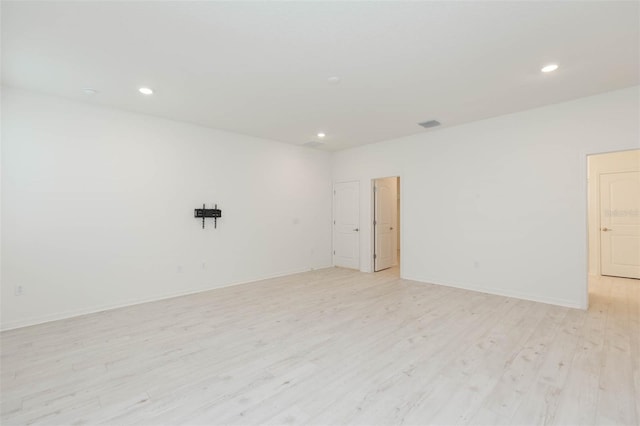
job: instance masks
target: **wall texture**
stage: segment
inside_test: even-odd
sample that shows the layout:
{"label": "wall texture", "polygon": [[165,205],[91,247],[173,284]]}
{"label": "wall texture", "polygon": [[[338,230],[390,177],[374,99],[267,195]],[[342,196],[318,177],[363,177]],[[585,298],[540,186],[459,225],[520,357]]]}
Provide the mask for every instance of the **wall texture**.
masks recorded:
{"label": "wall texture", "polygon": [[371,210],[371,178],[401,175],[401,254],[401,274],[405,278],[575,307],[587,307],[587,154],[640,148],[640,126],[639,87],[626,89],[450,128],[435,129],[421,134],[335,153],[333,161],[333,182],[356,180],[361,181],[361,270],[371,271]]}
{"label": "wall texture", "polygon": [[[4,88],[2,95],[2,328],[6,329],[113,307],[331,265],[331,167],[328,153],[147,116]],[[215,230],[210,219],[204,231],[192,211],[203,203],[217,203],[224,213]],[[15,296],[15,286],[22,285],[23,295]]]}

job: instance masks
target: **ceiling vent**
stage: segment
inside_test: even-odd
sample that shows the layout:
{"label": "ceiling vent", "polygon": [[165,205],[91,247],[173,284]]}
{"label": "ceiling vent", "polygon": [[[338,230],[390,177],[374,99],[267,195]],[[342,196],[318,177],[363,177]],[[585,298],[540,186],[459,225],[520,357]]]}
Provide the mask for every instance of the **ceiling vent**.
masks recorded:
{"label": "ceiling vent", "polygon": [[429,120],[431,121],[427,121],[419,123],[418,123],[419,125],[425,128],[430,128],[438,126],[441,124],[439,121],[435,120]]}
{"label": "ceiling vent", "polygon": [[325,142],[323,141],[310,141],[300,144],[307,147],[316,148],[326,145],[325,144]]}

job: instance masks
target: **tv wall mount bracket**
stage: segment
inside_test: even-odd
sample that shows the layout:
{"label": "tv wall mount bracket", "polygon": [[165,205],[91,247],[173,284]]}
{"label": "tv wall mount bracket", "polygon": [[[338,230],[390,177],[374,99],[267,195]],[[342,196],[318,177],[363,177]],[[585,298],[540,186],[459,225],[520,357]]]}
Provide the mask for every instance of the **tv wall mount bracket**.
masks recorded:
{"label": "tv wall mount bracket", "polygon": [[222,216],[221,210],[217,208],[217,204],[216,203],[213,209],[206,209],[205,204],[203,204],[202,209],[194,209],[194,218],[202,218],[202,228],[205,229],[205,218],[214,218],[214,228],[217,228],[217,218],[221,218]]}

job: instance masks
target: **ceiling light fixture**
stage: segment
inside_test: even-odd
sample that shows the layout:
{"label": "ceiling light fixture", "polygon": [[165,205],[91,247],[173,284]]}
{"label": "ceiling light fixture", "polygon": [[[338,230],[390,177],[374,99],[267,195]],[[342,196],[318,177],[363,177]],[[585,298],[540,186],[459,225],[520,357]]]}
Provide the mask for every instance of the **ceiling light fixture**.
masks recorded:
{"label": "ceiling light fixture", "polygon": [[341,80],[340,77],[334,76],[329,78],[328,79],[328,83],[332,84],[336,84],[340,83]]}
{"label": "ceiling light fixture", "polygon": [[98,93],[98,91],[92,88],[83,88],[82,90],[84,94],[88,96],[92,96]]}
{"label": "ceiling light fixture", "polygon": [[546,73],[552,72],[558,69],[559,66],[556,64],[551,64],[544,66],[541,70],[541,72]]}
{"label": "ceiling light fixture", "polygon": [[321,132],[317,134],[317,137],[319,138],[323,138],[327,135],[325,133]]}
{"label": "ceiling light fixture", "polygon": [[140,89],[139,87],[139,92],[145,95],[151,95],[153,94],[153,90],[147,87],[141,87]]}

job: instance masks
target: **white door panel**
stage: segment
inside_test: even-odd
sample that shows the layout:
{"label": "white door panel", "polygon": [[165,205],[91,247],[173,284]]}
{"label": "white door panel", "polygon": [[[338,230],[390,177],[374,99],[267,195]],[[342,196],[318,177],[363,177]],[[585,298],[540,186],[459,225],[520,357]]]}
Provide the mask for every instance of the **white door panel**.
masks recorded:
{"label": "white door panel", "polygon": [[334,265],[350,268],[359,269],[359,182],[350,182],[336,183],[334,186],[334,221],[333,232],[334,254]]}
{"label": "white door panel", "polygon": [[374,180],[374,271],[379,271],[393,266],[394,258],[397,249],[395,246],[397,243],[394,237],[396,224],[397,193],[397,178],[384,178]]}
{"label": "white door panel", "polygon": [[640,172],[625,172],[600,174],[601,262],[601,273],[606,275],[640,279]]}

